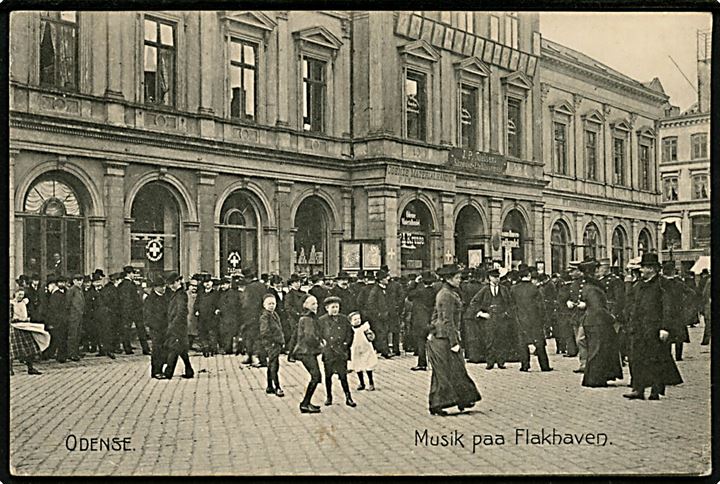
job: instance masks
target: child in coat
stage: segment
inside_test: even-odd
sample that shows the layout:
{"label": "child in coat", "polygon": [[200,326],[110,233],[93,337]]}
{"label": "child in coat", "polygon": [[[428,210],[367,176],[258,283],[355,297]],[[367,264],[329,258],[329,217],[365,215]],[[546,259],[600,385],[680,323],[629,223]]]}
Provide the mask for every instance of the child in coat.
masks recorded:
{"label": "child in coat", "polygon": [[358,391],[365,390],[364,372],[367,373],[369,385],[367,389],[371,391],[375,390],[372,370],[378,362],[378,358],[372,343],[375,338],[368,322],[362,322],[361,314],[356,311],[349,314],[349,318],[354,332],[351,348],[351,358],[349,368],[354,371],[357,372],[360,384],[357,388]]}

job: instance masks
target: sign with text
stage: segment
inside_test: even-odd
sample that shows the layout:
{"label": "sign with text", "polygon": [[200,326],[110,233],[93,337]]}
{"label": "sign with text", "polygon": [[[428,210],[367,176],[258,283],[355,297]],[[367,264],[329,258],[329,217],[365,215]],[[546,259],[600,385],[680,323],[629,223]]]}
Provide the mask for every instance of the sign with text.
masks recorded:
{"label": "sign with text", "polygon": [[448,160],[448,167],[456,169],[475,173],[496,174],[500,174],[505,173],[507,166],[507,161],[504,156],[497,154],[489,153],[461,148],[452,148],[449,153]]}
{"label": "sign with text", "polygon": [[386,169],[386,183],[394,185],[404,186],[408,186],[445,191],[455,191],[456,175],[439,170],[425,169],[393,165],[388,165]]}

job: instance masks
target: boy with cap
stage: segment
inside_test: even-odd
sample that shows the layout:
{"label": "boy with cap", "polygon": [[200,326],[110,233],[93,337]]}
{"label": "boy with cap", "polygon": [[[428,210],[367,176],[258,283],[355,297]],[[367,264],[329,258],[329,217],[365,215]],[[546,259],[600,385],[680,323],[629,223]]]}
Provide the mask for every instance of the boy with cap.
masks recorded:
{"label": "boy with cap", "polygon": [[259,318],[260,332],[260,337],[267,355],[268,362],[267,371],[267,382],[266,393],[270,394],[274,394],[279,397],[283,397],[284,393],[280,386],[279,379],[279,355],[285,343],[280,318],[275,310],[276,306],[276,300],[274,294],[266,293],[263,298],[263,309]]}
{"label": "boy with cap", "polygon": [[350,348],[352,344],[354,334],[347,316],[340,313],[340,297],[330,296],[323,301],[327,312],[317,320],[321,329],[321,334],[326,343],[322,351],[324,367],[326,391],[326,398],[325,405],[332,405],[332,375],[337,374],[346,398],[346,405],[355,408],[356,404],[352,399],[347,378],[347,362],[350,358]]}

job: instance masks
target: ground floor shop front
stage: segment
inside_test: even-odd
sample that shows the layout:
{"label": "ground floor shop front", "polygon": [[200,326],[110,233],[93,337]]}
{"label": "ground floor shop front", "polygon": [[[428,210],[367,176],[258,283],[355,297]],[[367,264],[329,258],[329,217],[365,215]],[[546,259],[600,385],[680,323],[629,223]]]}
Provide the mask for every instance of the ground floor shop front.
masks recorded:
{"label": "ground floor shop front", "polygon": [[624,266],[630,258],[656,248],[659,235],[659,212],[628,209],[626,217],[618,208],[591,210],[592,202],[574,208],[544,197],[540,185],[478,184],[453,173],[418,168],[406,173],[396,165],[382,163],[363,173],[346,174],[340,171],[321,181],[310,175],[269,176],[233,173],[202,164],[180,166],[90,158],[29,150],[11,151],[11,275],[38,273],[43,279],[52,274],[90,273],[97,267],[112,272],[130,264],[149,274],[172,270],[188,275],[202,270],[221,275],[238,271],[287,275],[294,272],[335,274],[339,271],[375,270],[387,264],[393,274],[417,274],[455,260],[471,267],[494,260],[509,268],[522,262],[540,265],[546,272],[563,270],[570,260],[590,256],[612,258],[614,264]]}

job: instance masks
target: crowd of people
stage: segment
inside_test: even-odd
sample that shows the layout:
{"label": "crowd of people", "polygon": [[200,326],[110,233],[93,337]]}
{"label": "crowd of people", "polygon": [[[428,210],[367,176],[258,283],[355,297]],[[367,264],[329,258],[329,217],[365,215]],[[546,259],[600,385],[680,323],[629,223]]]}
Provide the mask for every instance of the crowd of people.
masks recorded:
{"label": "crowd of people", "polygon": [[195,348],[205,358],[226,354],[242,356],[242,364],[267,369],[267,393],[284,397],[279,378],[280,355],[285,354],[287,363],[301,362],[311,377],[299,410],[304,413],[318,413],[321,408],[312,404],[313,393],[323,379],[318,358],[322,355],[327,406],[332,404],[332,377],[337,374],[348,406],[355,407],[347,376],[351,370],[358,376],[357,390],[374,390],[373,370],[379,357],[390,359],[404,351],[418,356],[412,371],[433,370],[429,406],[432,415],[445,415],[447,407],[470,408],[481,396],[465,368],[466,363],[484,363],[486,370],[505,369],[508,362],[520,362],[519,371],[530,372],[534,355],[541,372],[552,371],[546,347],[548,339],[555,338],[556,353],[578,358],[583,386],[602,387],[623,376],[623,367],[629,365],[632,389],[626,398],[643,399],[647,387],[653,400],[664,394],[665,386],[682,382],[670,349],[675,344],[675,360],[682,360],[683,344],[689,342],[687,326],[697,324],[700,313],[706,318],[703,344],[709,344],[710,316],[710,284],[707,272],[697,277],[677,276],[673,260],[660,265],[656,254],[647,254],[622,277],[607,259],[576,261],[564,273],[547,275],[524,263],[510,272],[500,268],[468,269],[452,264],[420,274],[393,278],[386,267],[373,273],[339,274],[335,277],[293,274],[284,281],[279,275],[244,273],[216,278],[206,272],[193,275],[187,282],[177,273],[155,274],[145,279],[131,265],[107,277],[100,268],[89,275],[50,276],[42,287],[38,276],[19,276],[11,307],[11,358],[25,362],[30,374],[41,374],[33,364],[39,360],[77,361],[88,353],[114,358],[121,351],[132,355],[136,339],[143,354],[150,355],[150,378],[172,380],[179,357],[184,363],[183,378],[195,377],[188,353]]}

